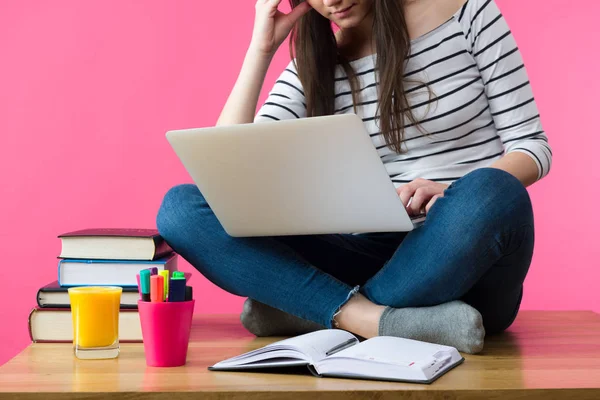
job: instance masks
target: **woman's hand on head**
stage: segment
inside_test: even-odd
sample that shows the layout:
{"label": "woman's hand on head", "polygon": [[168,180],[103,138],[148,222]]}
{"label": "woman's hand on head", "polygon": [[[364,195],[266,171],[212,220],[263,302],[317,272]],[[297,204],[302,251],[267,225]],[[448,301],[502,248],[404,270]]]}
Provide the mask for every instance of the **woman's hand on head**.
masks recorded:
{"label": "woman's hand on head", "polygon": [[272,56],[290,33],[295,23],[312,8],[306,1],[304,1],[287,14],[281,12],[277,9],[282,0],[257,0],[255,7],[256,11],[255,16],[255,20],[252,39],[250,47],[261,53],[261,55]]}
{"label": "woman's hand on head", "polygon": [[428,213],[430,209],[438,198],[443,196],[443,192],[449,185],[418,178],[397,188],[396,190],[402,202],[407,209],[409,215],[413,216],[422,213]]}

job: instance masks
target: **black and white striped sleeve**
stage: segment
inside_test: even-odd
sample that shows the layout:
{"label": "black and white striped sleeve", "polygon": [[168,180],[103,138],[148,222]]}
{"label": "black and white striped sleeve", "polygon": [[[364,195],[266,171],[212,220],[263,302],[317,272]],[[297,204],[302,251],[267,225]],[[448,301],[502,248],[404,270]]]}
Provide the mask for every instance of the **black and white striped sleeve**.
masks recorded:
{"label": "black and white striped sleeve", "polygon": [[542,126],[539,113],[520,51],[506,21],[494,0],[468,0],[460,14],[460,21],[467,43],[480,71],[496,128],[505,148],[506,153],[516,151],[525,153],[533,159],[538,167],[538,180],[548,174],[552,163],[552,151]]}
{"label": "black and white striped sleeve", "polygon": [[306,117],[306,107],[304,93],[293,62],[293,60],[280,75],[270,92],[264,104],[262,105],[254,119],[254,122],[260,122],[273,121],[296,118],[302,118]]}

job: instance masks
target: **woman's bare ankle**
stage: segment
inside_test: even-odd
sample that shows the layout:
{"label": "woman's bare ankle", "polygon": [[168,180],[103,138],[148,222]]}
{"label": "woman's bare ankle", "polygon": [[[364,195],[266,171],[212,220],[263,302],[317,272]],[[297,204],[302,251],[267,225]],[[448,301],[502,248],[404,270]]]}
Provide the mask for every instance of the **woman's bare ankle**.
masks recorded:
{"label": "woman's bare ankle", "polygon": [[335,321],[340,329],[343,329],[366,338],[374,337],[378,335],[379,325],[379,321],[385,307],[381,306],[375,304],[359,293],[357,293],[344,305],[336,316]]}

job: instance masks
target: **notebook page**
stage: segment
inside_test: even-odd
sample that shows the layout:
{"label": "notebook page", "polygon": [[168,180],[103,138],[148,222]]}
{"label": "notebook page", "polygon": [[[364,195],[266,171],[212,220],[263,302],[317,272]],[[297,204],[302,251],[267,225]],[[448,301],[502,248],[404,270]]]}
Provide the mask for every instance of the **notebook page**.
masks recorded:
{"label": "notebook page", "polygon": [[227,368],[255,366],[271,364],[274,365],[294,365],[301,364],[305,365],[310,361],[303,354],[292,350],[281,350],[247,353],[240,357],[236,357],[224,360],[213,365],[213,368]]}
{"label": "notebook page", "polygon": [[309,357],[312,362],[318,361],[326,357],[326,353],[337,346],[352,341],[347,345],[352,345],[352,343],[358,343],[358,339],[353,335],[347,331],[335,329],[323,329],[280,341],[266,346],[265,349],[276,348],[291,348],[301,352]]}
{"label": "notebook page", "polygon": [[339,358],[352,358],[365,360],[380,363],[391,364],[408,367],[418,363],[421,367],[427,365],[434,359],[438,358],[445,359],[449,356],[453,358],[454,352],[460,360],[457,350],[451,347],[413,340],[393,337],[380,336],[365,341],[328,357],[328,359]]}
{"label": "notebook page", "polygon": [[315,371],[325,376],[354,377],[362,377],[386,380],[425,382],[430,381],[462,361],[462,357],[455,348],[424,342],[392,337],[375,337],[325,358],[314,365]]}

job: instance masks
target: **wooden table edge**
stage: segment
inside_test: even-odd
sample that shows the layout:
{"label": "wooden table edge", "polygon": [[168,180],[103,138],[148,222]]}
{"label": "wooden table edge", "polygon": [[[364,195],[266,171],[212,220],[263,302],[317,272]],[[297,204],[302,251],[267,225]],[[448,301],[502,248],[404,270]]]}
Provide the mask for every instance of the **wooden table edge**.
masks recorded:
{"label": "wooden table edge", "polygon": [[394,399],[428,400],[455,399],[529,399],[561,399],[596,400],[600,398],[600,387],[596,388],[552,388],[528,389],[450,390],[446,389],[424,391],[417,388],[413,390],[381,390],[323,391],[300,390],[292,391],[286,390],[264,391],[174,391],[152,392],[72,392],[68,393],[60,392],[0,392],[0,400],[86,400],[112,398],[124,398],[128,400],[195,400],[199,398],[210,400],[217,399],[229,399],[233,400],[253,398],[264,400],[287,398],[298,400],[313,400],[324,398],[337,400],[356,399],[371,399],[375,398],[379,400]]}

